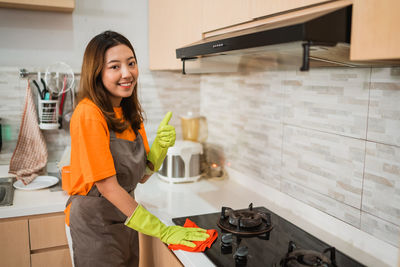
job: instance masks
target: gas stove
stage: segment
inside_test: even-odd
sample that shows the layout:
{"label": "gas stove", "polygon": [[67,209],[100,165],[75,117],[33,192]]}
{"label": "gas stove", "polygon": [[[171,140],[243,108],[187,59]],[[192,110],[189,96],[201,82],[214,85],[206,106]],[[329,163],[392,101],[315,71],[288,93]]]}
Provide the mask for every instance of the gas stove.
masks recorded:
{"label": "gas stove", "polygon": [[174,218],[171,220],[178,225],[184,225],[187,218],[196,223],[199,227],[207,229],[214,229],[218,231],[218,238],[211,247],[204,252],[209,259],[217,266],[254,267],[260,266],[283,267],[304,267],[308,266],[321,267],[354,267],[365,266],[331,246],[282,218],[264,207],[254,207],[251,203],[247,209],[235,210],[228,207],[222,207],[221,212],[186,217]]}

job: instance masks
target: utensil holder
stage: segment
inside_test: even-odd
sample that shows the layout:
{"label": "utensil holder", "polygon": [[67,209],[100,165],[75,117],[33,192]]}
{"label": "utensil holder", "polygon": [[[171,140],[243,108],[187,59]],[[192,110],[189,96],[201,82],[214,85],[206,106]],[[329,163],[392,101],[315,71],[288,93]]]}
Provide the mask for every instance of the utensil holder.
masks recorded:
{"label": "utensil holder", "polygon": [[38,100],[39,122],[39,128],[43,130],[52,130],[57,129],[59,128],[58,117],[58,100],[43,100],[39,97],[38,96]]}

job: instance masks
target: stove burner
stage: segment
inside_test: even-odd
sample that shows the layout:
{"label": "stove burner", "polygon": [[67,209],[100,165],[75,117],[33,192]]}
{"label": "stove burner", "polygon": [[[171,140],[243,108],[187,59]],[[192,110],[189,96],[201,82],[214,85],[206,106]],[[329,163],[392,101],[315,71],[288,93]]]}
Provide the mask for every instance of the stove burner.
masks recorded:
{"label": "stove burner", "polygon": [[221,215],[218,224],[219,227],[225,231],[240,235],[247,236],[254,236],[264,234],[266,234],[268,237],[264,239],[270,239],[268,234],[272,229],[271,221],[269,213],[255,211],[251,202],[248,209],[244,210],[238,210],[236,211],[228,207],[222,207]]}
{"label": "stove burner", "polygon": [[[285,258],[281,262],[281,266],[286,267],[305,267],[309,266],[322,267],[337,267],[335,259],[335,249],[336,248],[332,247],[325,249],[323,253],[318,252],[313,250],[297,249],[294,242],[290,241],[289,246],[288,252]],[[330,257],[323,254],[329,251],[330,253]]]}
{"label": "stove burner", "polygon": [[236,211],[230,208],[226,208],[225,212],[227,212],[229,217],[229,223],[235,226],[239,226],[245,228],[249,228],[259,226],[262,222],[262,216],[265,216],[265,214],[261,214],[254,211],[253,210],[252,203],[251,203],[248,210]]}

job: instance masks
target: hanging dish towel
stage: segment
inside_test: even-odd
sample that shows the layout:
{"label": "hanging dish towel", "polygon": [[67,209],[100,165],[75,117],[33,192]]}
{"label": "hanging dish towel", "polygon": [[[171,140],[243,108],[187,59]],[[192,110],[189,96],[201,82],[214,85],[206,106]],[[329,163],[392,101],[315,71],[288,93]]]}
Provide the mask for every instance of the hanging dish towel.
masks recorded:
{"label": "hanging dish towel", "polygon": [[[172,250],[182,250],[192,252],[201,252],[205,251],[206,248],[210,248],[211,246],[218,236],[218,234],[217,230],[212,229],[208,229],[210,230],[207,230],[207,235],[208,233],[210,237],[204,241],[191,241],[197,246],[193,248],[184,245],[172,244],[171,244],[167,247]],[[193,222],[189,219],[187,218],[185,222],[184,227],[191,227],[198,228],[198,226]]]}
{"label": "hanging dish towel", "polygon": [[47,163],[47,150],[46,143],[38,124],[37,112],[28,80],[28,84],[26,92],[25,105],[22,117],[19,134],[18,141],[10,162],[9,173],[16,175],[18,180],[20,180],[26,185],[33,181],[44,169]]}

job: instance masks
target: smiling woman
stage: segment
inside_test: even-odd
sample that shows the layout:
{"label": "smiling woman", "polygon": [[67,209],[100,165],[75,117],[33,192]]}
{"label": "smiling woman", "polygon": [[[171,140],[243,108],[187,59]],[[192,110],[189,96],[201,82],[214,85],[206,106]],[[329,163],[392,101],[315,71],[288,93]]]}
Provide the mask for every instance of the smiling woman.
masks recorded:
{"label": "smiling woman", "polygon": [[[79,92],[79,99],[90,99],[101,111],[108,125],[116,132],[122,132],[131,126],[134,131],[140,130],[143,120],[142,113],[142,109],[137,96],[137,81],[138,75],[136,54],[130,42],[123,36],[114,32],[107,31],[92,39],[87,46],[85,52],[83,60]],[[125,121],[115,117],[113,106],[121,108]],[[118,88],[120,83],[126,84],[127,81],[132,83],[131,90],[122,87]],[[127,91],[121,96],[115,95],[117,97],[114,101],[114,95],[118,90]],[[120,97],[119,103],[116,102]]]}
{"label": "smiling woman", "polygon": [[94,37],[87,46],[84,55],[79,92],[80,100],[72,116],[70,125],[71,143],[71,164],[63,168],[63,189],[71,195],[67,203],[66,214],[66,223],[69,227],[72,241],[72,253],[75,266],[138,266],[139,258],[139,244],[137,231],[160,238],[163,242],[170,244],[183,244],[189,246],[196,246],[191,241],[202,241],[209,237],[202,228],[185,228],[178,226],[167,226],[134,200],[134,190],[137,184],[146,182],[152,173],[158,170],[166,155],[168,148],[175,143],[175,128],[168,123],[173,113],[168,112],[158,129],[156,137],[150,150],[143,124],[142,110],[137,95],[138,72],[136,55],[130,42],[123,36],[115,32],[107,31]]}

